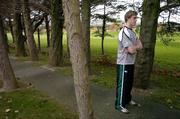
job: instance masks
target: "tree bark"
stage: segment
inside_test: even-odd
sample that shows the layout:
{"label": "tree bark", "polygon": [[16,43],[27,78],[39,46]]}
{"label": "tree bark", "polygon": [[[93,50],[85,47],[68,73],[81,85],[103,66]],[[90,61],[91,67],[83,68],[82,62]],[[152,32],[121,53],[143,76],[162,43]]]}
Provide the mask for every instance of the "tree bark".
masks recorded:
{"label": "tree bark", "polygon": [[25,26],[25,29],[27,36],[28,45],[31,58],[32,61],[37,61],[39,59],[38,56],[36,45],[35,40],[33,34],[33,30],[30,17],[30,12],[29,3],[28,5],[29,1],[27,0],[23,0],[23,14]]}
{"label": "tree bark", "polygon": [[0,76],[2,76],[3,84],[1,91],[6,91],[14,89],[18,87],[15,77],[13,70],[10,63],[8,55],[5,44],[5,34],[3,24],[2,18],[0,15]]}
{"label": "tree bark", "polygon": [[46,29],[47,41],[47,47],[50,47],[50,33],[49,24],[48,15],[46,15],[45,18]]}
{"label": "tree bark", "polygon": [[88,69],[85,50],[85,40],[83,39],[82,28],[82,24],[80,20],[79,0],[63,0],[64,11],[66,24],[66,28],[68,33],[69,39],[70,57],[72,65],[74,80],[74,84],[76,97],[79,113],[79,119],[93,119],[93,113],[92,102],[91,98],[89,81],[88,76]]}
{"label": "tree bark", "polygon": [[33,34],[42,23],[43,23],[44,19],[44,14],[41,19],[34,25],[33,32]]}
{"label": "tree bark", "polygon": [[70,58],[70,50],[69,45],[69,41],[68,32],[67,35],[67,57]]}
{"label": "tree bark", "polygon": [[106,0],[105,0],[104,7],[104,13],[103,20],[102,33],[102,40],[101,44],[102,48],[102,55],[104,55],[104,40],[105,36],[106,24]]}
{"label": "tree bark", "polygon": [[51,17],[52,21],[51,19],[51,40],[50,45],[49,60],[49,64],[53,66],[59,66],[63,64],[63,30],[64,20],[63,15],[62,0],[52,0],[51,3],[51,11],[52,9]]}
{"label": "tree bark", "polygon": [[85,41],[85,48],[88,66],[89,73],[87,74],[90,74],[91,70],[90,63],[91,65],[91,58],[90,43],[90,22],[91,2],[90,0],[82,0],[82,10],[81,8],[82,14],[82,25],[83,33],[83,37]]}
{"label": "tree bark", "polygon": [[[13,30],[15,42],[15,47],[16,51],[15,55],[18,56],[27,56],[27,54],[25,48],[25,43],[24,45],[25,41],[25,38],[22,33],[23,32],[22,21],[21,17],[21,13],[16,10],[18,8],[15,8],[20,6],[16,5],[15,6],[14,18],[13,23]],[[17,2],[16,4],[18,4]],[[13,37],[13,34],[12,35]]]}
{"label": "tree bark", "polygon": [[38,27],[37,31],[38,35],[38,51],[40,52],[41,51],[41,47],[40,36],[40,29]]}
{"label": "tree bark", "polygon": [[135,68],[135,86],[141,88],[145,89],[148,88],[150,77],[152,70],[154,57],[154,53],[156,41],[157,19],[158,20],[160,5],[160,0],[144,0],[143,5],[143,11],[141,23],[140,36],[140,40],[142,40],[143,48],[137,55],[136,63]]}
{"label": "tree bark", "polygon": [[5,48],[8,54],[10,51],[9,50],[8,39],[6,31],[4,29],[4,34],[5,44]]}
{"label": "tree bark", "polygon": [[10,30],[12,37],[13,43],[15,43],[14,32],[13,31],[13,27],[12,22],[10,17],[9,20],[9,24]]}

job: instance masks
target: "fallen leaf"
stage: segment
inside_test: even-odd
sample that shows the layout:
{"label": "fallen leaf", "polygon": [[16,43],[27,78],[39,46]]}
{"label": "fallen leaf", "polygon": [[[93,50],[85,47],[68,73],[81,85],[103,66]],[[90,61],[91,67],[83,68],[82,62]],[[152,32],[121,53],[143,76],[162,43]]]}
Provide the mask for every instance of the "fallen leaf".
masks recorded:
{"label": "fallen leaf", "polygon": [[18,113],[19,113],[19,110],[16,110],[13,112]]}
{"label": "fallen leaf", "polygon": [[11,109],[6,109],[5,112],[7,113],[11,111]]}
{"label": "fallen leaf", "polygon": [[176,92],[176,95],[179,96],[180,96],[180,92]]}
{"label": "fallen leaf", "polygon": [[170,106],[170,109],[173,109],[173,106]]}

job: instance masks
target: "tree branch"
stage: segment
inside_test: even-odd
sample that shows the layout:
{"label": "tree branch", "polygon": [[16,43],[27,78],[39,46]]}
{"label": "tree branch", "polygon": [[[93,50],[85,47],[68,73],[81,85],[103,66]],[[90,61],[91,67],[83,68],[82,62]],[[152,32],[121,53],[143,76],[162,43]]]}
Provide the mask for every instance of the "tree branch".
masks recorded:
{"label": "tree branch", "polygon": [[164,6],[160,8],[160,12],[162,12],[169,9],[173,8],[180,7],[180,3],[172,3],[174,4],[169,4]]}
{"label": "tree branch", "polygon": [[36,30],[39,26],[40,25],[41,25],[44,20],[44,15],[40,20],[40,21],[35,24],[33,31],[35,32]]}

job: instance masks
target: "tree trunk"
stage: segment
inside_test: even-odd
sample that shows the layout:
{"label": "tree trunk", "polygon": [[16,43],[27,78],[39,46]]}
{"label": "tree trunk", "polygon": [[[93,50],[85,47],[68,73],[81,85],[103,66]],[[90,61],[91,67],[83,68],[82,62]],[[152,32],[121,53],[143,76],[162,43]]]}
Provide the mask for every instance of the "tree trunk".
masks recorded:
{"label": "tree trunk", "polygon": [[85,50],[85,40],[83,39],[82,30],[82,24],[80,19],[79,0],[63,0],[64,10],[66,24],[66,28],[68,33],[69,39],[70,57],[72,65],[74,80],[74,84],[76,97],[79,113],[79,119],[93,119],[93,113],[92,102],[91,98],[89,81],[88,76],[88,69]]}
{"label": "tree trunk", "polygon": [[5,34],[3,24],[2,18],[0,15],[0,76],[2,76],[3,84],[1,91],[6,91],[14,89],[18,87],[15,77],[13,70],[10,63],[7,51],[5,47],[6,47],[5,44]]}
{"label": "tree trunk", "polygon": [[158,20],[160,4],[160,0],[144,0],[143,5],[143,11],[141,23],[140,36],[140,40],[142,40],[143,48],[137,55],[136,63],[135,68],[135,86],[141,88],[145,89],[148,88],[150,77],[152,70],[154,58],[154,54],[156,39],[157,21]]}
{"label": "tree trunk", "polygon": [[48,15],[46,15],[45,18],[46,29],[47,39],[47,47],[50,47],[50,33],[49,24]]}
{"label": "tree trunk", "polygon": [[23,33],[23,29],[21,19],[22,21],[21,17],[21,13],[16,11],[16,6],[15,9],[14,15],[13,26],[13,30],[15,42],[16,56],[27,56],[25,48],[25,43],[24,45],[25,41],[25,38],[22,33]]}
{"label": "tree trunk", "polygon": [[32,61],[36,61],[38,60],[38,56],[35,40],[33,34],[33,30],[30,17],[30,13],[29,2],[28,0],[23,0],[23,14],[25,26],[25,29],[27,36],[28,45],[31,58]]}
{"label": "tree trunk", "polygon": [[49,64],[53,66],[59,66],[63,64],[63,30],[64,20],[63,15],[62,0],[52,0],[51,3],[51,11],[52,9],[51,17],[52,21],[51,19],[51,41],[50,45],[49,60]]}
{"label": "tree trunk", "polygon": [[14,32],[13,31],[13,27],[12,22],[10,17],[9,20],[9,24],[10,30],[12,37],[13,43],[15,43]]}
{"label": "tree trunk", "polygon": [[90,63],[91,63],[91,59],[90,44],[90,16],[91,8],[91,4],[90,0],[82,0],[82,10],[81,8],[82,14],[82,23],[83,37],[85,41],[85,48],[88,66],[89,73],[88,74],[91,72]]}
{"label": "tree trunk", "polygon": [[7,52],[8,54],[9,52],[9,50],[8,39],[6,31],[4,29],[4,34],[5,44],[5,48]]}
{"label": "tree trunk", "polygon": [[25,42],[26,46],[27,44],[28,46],[27,35],[25,27],[25,23],[24,16],[22,13],[21,17],[22,27],[23,35]]}
{"label": "tree trunk", "polygon": [[38,35],[38,51],[40,52],[41,51],[41,47],[40,36],[40,29],[38,27],[37,31]]}
{"label": "tree trunk", "polygon": [[69,45],[69,41],[68,32],[67,35],[67,57],[70,58],[70,50]]}
{"label": "tree trunk", "polygon": [[104,55],[104,40],[105,36],[106,24],[106,0],[105,0],[104,7],[104,13],[103,20],[102,33],[102,40],[101,44],[102,48],[102,55]]}

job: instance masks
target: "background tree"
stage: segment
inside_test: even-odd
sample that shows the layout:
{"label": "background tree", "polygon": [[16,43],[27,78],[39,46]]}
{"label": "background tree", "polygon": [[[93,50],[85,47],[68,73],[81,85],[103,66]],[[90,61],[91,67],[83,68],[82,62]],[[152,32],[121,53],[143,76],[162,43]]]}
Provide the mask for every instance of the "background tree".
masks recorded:
{"label": "background tree", "polygon": [[14,73],[10,63],[7,51],[5,47],[6,47],[5,44],[5,35],[3,21],[1,15],[0,17],[0,75],[3,81],[3,85],[1,90],[4,91],[10,90],[14,89],[18,87]]}
{"label": "background tree", "polygon": [[52,21],[51,19],[51,39],[50,46],[49,59],[49,63],[54,66],[57,66],[62,65],[63,61],[63,31],[64,19],[63,15],[62,0],[52,0],[51,3],[51,11],[52,9],[51,17]]}
{"label": "background tree", "polygon": [[27,56],[25,48],[25,43],[24,45],[26,38],[25,40],[25,36],[23,36],[23,31],[22,20],[21,16],[22,18],[21,11],[21,5],[20,1],[15,0],[14,3],[14,8],[13,23],[13,29],[12,38],[14,33],[15,44],[16,54],[16,56]]}
{"label": "background tree", "polygon": [[104,40],[106,27],[106,3],[107,5],[106,0],[104,0],[104,8],[103,12],[104,12],[103,16],[103,20],[102,31],[102,40],[101,44],[102,48],[102,55],[104,55]]}
{"label": "background tree", "polygon": [[156,40],[157,21],[158,19],[160,7],[160,0],[154,0],[148,1],[150,0],[144,0],[143,2],[143,6],[141,23],[140,36],[140,40],[141,40],[143,45],[143,49],[138,52],[137,57],[135,68],[135,85],[144,89],[146,89],[147,88],[149,84],[149,80],[151,73],[153,65],[154,56],[154,52]]}
{"label": "background tree", "polygon": [[87,60],[89,72],[88,75],[91,71],[90,64],[91,60],[91,56],[90,43],[90,23],[91,17],[90,19],[91,13],[91,0],[82,0],[82,6],[81,10],[82,16],[82,24],[83,34],[83,38],[85,41],[85,47]]}
{"label": "background tree", "polygon": [[8,53],[10,52],[9,48],[8,39],[7,33],[5,29],[4,31],[4,35],[5,41],[5,48]]}
{"label": "background tree", "polygon": [[[115,15],[121,11],[126,9],[126,5],[117,3],[112,2],[114,1],[108,0],[95,0],[93,1],[92,16],[95,21],[98,19],[102,20],[102,27],[101,27],[102,29],[100,34],[99,31],[95,33],[100,36],[102,40],[101,43],[101,51],[102,55],[106,54],[104,52],[104,40],[106,35],[110,35],[109,36],[111,35],[106,32],[106,28],[107,22],[115,22],[117,21],[116,18],[113,18],[113,15]],[[96,6],[99,5],[103,5],[103,8],[97,9]],[[104,14],[97,13],[97,11],[101,12]]]}
{"label": "background tree", "polygon": [[50,47],[50,30],[49,23],[50,21],[48,16],[50,15],[46,14],[45,17],[45,26],[46,30],[47,42],[47,47]]}
{"label": "background tree", "polygon": [[[142,15],[140,33],[140,40],[142,40],[143,45],[143,49],[137,54],[137,58],[135,68],[135,86],[138,87],[145,89],[148,88],[149,84],[149,82],[152,70],[153,69],[154,55],[156,40],[157,25],[158,23],[157,21],[160,14],[162,12],[166,10],[174,8],[180,6],[180,1],[177,0],[173,1],[168,1],[170,2],[160,8],[160,0],[154,0],[152,1],[144,0],[143,3]],[[166,2],[168,2],[167,0]]]}
{"label": "background tree", "polygon": [[65,17],[66,28],[68,33],[69,38],[70,57],[72,64],[73,74],[74,80],[74,84],[76,97],[79,113],[79,119],[93,119],[93,111],[91,99],[89,82],[88,75],[88,70],[85,50],[85,40],[83,39],[82,30],[82,23],[80,19],[79,0],[63,0],[64,11]]}
{"label": "background tree", "polygon": [[13,30],[13,26],[12,19],[10,18],[8,18],[8,24],[10,28],[10,32],[11,32],[13,43],[15,42],[14,34]]}
{"label": "background tree", "polygon": [[33,30],[30,17],[30,13],[29,2],[28,0],[23,0],[23,14],[25,26],[25,30],[27,35],[27,39],[28,43],[29,51],[31,58],[32,61],[36,61],[38,60],[38,56],[35,40],[33,34]]}

